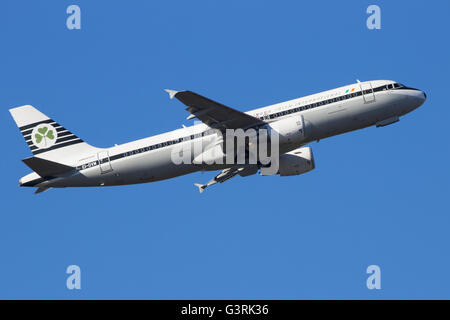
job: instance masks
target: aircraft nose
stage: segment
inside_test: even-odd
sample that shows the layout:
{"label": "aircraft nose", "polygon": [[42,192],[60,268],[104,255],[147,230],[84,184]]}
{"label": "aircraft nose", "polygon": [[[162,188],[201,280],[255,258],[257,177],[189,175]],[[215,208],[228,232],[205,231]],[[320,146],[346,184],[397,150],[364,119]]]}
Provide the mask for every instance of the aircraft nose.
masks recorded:
{"label": "aircraft nose", "polygon": [[414,98],[416,102],[415,104],[416,104],[415,108],[419,107],[425,103],[427,96],[425,92],[421,90],[417,90],[415,94],[414,93]]}
{"label": "aircraft nose", "polygon": [[419,98],[418,96],[420,103],[421,106],[426,100],[427,96],[425,92],[424,91],[420,91]]}

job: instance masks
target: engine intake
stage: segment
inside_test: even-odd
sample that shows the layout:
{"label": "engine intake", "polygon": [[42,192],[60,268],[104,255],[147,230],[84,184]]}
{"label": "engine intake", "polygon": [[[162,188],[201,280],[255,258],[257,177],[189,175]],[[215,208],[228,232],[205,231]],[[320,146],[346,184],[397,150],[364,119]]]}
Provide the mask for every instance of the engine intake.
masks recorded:
{"label": "engine intake", "polygon": [[273,130],[278,133],[279,137],[279,144],[298,142],[302,142],[305,138],[305,128],[303,116],[299,115],[297,116],[293,116],[273,122],[268,125],[268,128],[270,131]]}

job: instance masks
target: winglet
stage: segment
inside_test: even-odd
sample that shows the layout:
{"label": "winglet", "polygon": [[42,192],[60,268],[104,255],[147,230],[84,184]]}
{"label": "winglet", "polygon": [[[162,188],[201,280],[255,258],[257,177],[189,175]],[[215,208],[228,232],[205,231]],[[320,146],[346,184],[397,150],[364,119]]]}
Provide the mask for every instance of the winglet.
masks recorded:
{"label": "winglet", "polygon": [[170,94],[169,95],[170,99],[174,99],[173,98],[178,92],[179,91],[169,89],[165,89],[166,92]]}
{"label": "winglet", "polygon": [[205,190],[206,186],[207,185],[197,184],[199,183],[194,183],[194,185],[198,187],[200,194]]}

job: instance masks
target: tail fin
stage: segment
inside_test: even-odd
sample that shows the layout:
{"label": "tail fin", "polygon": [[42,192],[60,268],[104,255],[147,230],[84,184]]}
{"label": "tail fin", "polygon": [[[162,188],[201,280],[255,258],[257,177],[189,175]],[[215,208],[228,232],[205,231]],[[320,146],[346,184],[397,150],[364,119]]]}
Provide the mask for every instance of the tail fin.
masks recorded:
{"label": "tail fin", "polygon": [[58,156],[83,152],[87,149],[98,149],[89,145],[71,132],[30,105],[20,106],[9,110],[30,149],[34,155],[45,153],[45,158],[61,158]]}

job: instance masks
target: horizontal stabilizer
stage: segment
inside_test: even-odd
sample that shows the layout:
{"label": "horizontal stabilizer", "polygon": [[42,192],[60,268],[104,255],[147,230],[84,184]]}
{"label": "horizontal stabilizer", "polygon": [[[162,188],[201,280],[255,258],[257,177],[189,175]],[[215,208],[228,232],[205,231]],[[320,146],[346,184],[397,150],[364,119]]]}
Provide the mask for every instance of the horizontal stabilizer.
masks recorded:
{"label": "horizontal stabilizer", "polygon": [[59,175],[74,170],[74,167],[69,166],[65,165],[55,162],[36,157],[32,157],[21,160],[40,176],[43,178],[46,177]]}
{"label": "horizontal stabilizer", "polygon": [[52,187],[39,187],[35,192],[35,194],[38,194],[43,192],[51,188]]}

